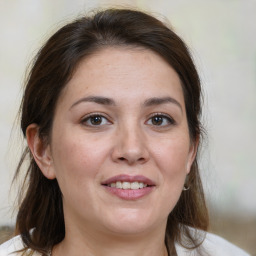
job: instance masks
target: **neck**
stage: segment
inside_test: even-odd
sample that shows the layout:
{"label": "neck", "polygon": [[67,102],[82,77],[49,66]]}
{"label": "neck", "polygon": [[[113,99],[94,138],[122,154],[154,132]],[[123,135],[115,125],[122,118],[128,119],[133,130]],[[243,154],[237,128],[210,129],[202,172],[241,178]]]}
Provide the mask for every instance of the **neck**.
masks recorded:
{"label": "neck", "polygon": [[66,235],[64,239],[60,244],[56,245],[53,249],[52,256],[64,256],[68,255],[77,256],[107,256],[121,256],[167,256],[168,254],[165,245],[164,241],[165,235],[165,228],[163,229],[159,228],[159,230],[155,229],[150,232],[146,232],[138,234],[120,235],[109,233],[98,232],[98,233],[94,230],[92,231],[88,230],[88,226],[85,230],[71,228],[70,230],[67,226],[66,231]]}

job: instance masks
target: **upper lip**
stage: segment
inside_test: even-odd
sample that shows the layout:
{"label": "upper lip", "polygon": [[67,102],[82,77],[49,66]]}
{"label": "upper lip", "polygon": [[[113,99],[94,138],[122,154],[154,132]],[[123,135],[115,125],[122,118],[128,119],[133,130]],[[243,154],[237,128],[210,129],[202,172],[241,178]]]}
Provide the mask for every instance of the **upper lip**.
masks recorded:
{"label": "upper lip", "polygon": [[117,182],[118,181],[125,182],[141,182],[150,186],[155,186],[155,183],[150,179],[144,176],[140,175],[130,176],[132,175],[116,175],[118,176],[114,176],[106,180],[101,183],[103,185],[105,185]]}

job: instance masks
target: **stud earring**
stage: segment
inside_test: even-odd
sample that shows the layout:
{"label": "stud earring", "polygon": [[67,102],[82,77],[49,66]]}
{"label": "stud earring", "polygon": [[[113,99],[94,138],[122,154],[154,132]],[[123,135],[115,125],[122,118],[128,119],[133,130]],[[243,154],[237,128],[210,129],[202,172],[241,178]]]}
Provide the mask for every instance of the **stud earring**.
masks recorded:
{"label": "stud earring", "polygon": [[188,179],[189,179],[187,175],[186,177],[184,187],[183,186],[183,191],[186,191],[190,189],[190,186],[188,184]]}
{"label": "stud earring", "polygon": [[186,185],[184,185],[183,190],[184,191],[186,191],[190,189],[190,187]]}

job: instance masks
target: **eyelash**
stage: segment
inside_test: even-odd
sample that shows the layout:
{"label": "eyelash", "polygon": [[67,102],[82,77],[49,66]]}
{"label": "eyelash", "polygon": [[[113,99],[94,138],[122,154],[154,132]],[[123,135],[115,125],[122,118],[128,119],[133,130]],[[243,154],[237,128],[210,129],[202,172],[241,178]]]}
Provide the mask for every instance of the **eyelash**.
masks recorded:
{"label": "eyelash", "polygon": [[155,117],[159,117],[163,119],[161,120],[167,120],[168,124],[162,125],[163,124],[158,125],[150,124],[150,125],[158,127],[166,127],[170,125],[176,125],[176,121],[170,116],[166,114],[160,113],[155,113],[151,115],[150,114],[149,120],[148,118],[147,123],[150,119],[152,123],[152,119]]}
{"label": "eyelash", "polygon": [[[104,119],[106,120],[108,124],[112,124],[111,123],[107,117],[106,117],[101,113],[92,113],[84,117],[81,121],[82,124],[89,127],[95,127],[100,126],[103,124],[101,123],[97,125],[98,124],[92,124],[92,118],[99,117],[101,120],[101,122],[103,118]],[[91,124],[86,124],[86,122],[88,122],[89,120]],[[105,125],[104,123],[103,125]]]}
{"label": "eyelash", "polygon": [[[83,118],[81,121],[82,124],[89,127],[98,127],[103,125],[107,125],[111,124],[111,120],[110,122],[108,118],[101,113],[91,113]],[[149,125],[161,128],[164,127],[166,127],[170,125],[176,125],[176,123],[174,119],[168,115],[167,114],[159,113],[153,113],[155,114],[151,114],[149,118],[147,119],[146,123],[148,123],[151,119],[151,124],[149,124]],[[156,118],[154,117],[158,117],[162,119],[162,122],[166,121],[166,119],[168,123],[164,125],[162,125],[162,123],[160,125],[154,124],[152,122],[153,118]],[[100,119],[100,123],[98,124],[92,124],[92,118],[96,118],[94,117],[99,117]],[[102,120],[104,119],[106,123],[102,124]],[[90,120],[90,124],[86,123]]]}

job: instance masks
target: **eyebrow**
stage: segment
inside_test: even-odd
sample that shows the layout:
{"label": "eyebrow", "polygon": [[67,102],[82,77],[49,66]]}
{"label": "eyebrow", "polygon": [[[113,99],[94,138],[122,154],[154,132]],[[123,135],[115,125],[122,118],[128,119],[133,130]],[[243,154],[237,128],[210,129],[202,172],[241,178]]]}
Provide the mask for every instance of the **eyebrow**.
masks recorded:
{"label": "eyebrow", "polygon": [[182,112],[182,107],[180,103],[175,99],[171,97],[164,97],[160,98],[156,97],[152,97],[154,98],[147,99],[144,103],[143,105],[147,107],[155,105],[159,105],[168,103],[172,103],[178,106],[181,110]]}
{"label": "eyebrow", "polygon": [[[70,109],[79,104],[83,102],[92,102],[103,105],[111,106],[115,106],[116,104],[114,100],[110,98],[99,96],[87,96],[89,97],[84,97],[75,102],[70,108]],[[159,105],[168,103],[172,103],[178,106],[181,110],[182,112],[182,107],[180,103],[175,99],[171,97],[164,97],[160,98],[156,97],[154,97],[146,100],[143,104],[143,106],[148,107],[156,105]]]}
{"label": "eyebrow", "polygon": [[83,102],[92,102],[103,105],[107,105],[112,106],[116,105],[114,101],[115,100],[113,100],[109,98],[98,96],[88,96],[90,97],[85,97],[80,99],[73,104],[72,105],[70,108],[70,109],[79,104]]}

